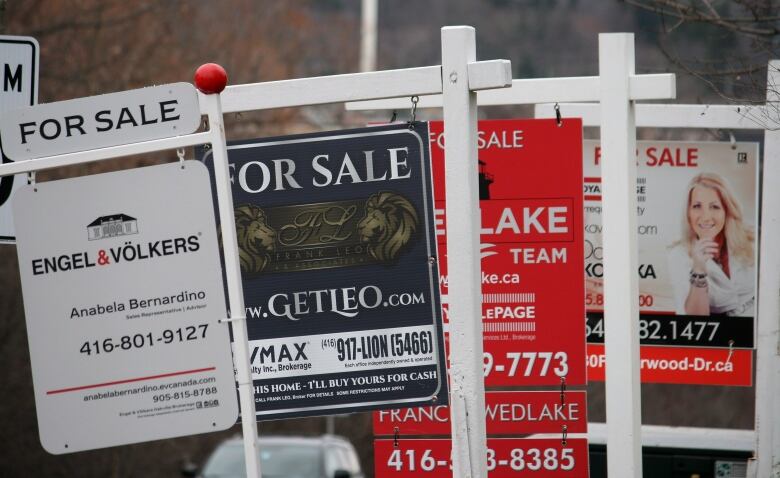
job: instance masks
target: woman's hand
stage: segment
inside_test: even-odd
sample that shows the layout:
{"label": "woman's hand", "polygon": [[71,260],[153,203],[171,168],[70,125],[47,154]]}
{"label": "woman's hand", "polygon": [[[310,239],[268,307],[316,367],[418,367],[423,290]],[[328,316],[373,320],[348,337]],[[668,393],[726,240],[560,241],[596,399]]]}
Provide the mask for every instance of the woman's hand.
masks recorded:
{"label": "woman's hand", "polygon": [[716,242],[708,239],[699,239],[694,244],[691,251],[692,267],[693,272],[700,273],[706,273],[706,262],[710,259],[712,259],[718,255],[719,251],[719,247]]}

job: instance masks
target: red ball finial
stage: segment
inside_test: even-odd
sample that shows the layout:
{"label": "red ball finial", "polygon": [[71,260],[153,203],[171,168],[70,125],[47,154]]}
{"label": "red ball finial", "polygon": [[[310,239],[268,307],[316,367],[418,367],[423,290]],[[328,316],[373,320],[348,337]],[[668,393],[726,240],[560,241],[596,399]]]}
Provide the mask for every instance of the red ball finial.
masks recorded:
{"label": "red ball finial", "polygon": [[221,93],[227,85],[227,73],[220,65],[213,63],[208,63],[203,65],[202,65],[196,70],[194,78],[195,84],[200,91],[206,94],[210,94]]}

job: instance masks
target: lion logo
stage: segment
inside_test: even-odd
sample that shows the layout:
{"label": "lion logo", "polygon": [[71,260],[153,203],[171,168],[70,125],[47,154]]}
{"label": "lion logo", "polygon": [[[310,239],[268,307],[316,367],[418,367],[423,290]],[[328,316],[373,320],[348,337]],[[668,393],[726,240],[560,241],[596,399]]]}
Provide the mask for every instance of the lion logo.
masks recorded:
{"label": "lion logo", "polygon": [[379,192],[369,197],[365,205],[365,217],[358,223],[357,230],[360,241],[367,244],[368,253],[375,259],[381,262],[386,262],[395,259],[399,253],[410,241],[418,226],[418,215],[413,205],[405,197],[389,192]]}
{"label": "lion logo", "polygon": [[267,224],[267,218],[265,212],[255,205],[246,204],[238,207],[234,210],[241,269],[244,273],[251,274],[262,272],[267,266],[271,259],[271,254],[275,252],[277,232]]}

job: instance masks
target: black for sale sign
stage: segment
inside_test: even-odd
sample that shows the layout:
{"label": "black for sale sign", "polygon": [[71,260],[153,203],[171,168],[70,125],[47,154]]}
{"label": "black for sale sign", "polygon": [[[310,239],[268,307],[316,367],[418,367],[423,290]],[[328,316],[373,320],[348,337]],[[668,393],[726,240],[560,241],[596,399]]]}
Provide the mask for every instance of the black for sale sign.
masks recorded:
{"label": "black for sale sign", "polygon": [[[427,123],[415,123],[228,143],[228,154],[248,327],[251,365],[258,420],[447,402],[433,207],[433,200]],[[210,165],[210,151],[203,158]]]}

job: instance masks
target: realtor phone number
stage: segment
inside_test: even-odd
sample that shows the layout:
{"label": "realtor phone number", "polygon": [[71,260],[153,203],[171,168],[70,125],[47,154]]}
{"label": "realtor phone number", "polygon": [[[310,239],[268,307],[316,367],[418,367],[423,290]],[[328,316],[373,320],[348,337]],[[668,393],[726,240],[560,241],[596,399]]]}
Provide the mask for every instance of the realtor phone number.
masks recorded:
{"label": "realtor phone number", "polygon": [[[679,320],[672,315],[663,320],[639,318],[639,340],[650,343],[655,342],[684,345],[707,345],[718,341],[718,331],[721,322],[710,320]],[[589,343],[604,343],[604,317],[588,317],[585,326],[585,334]]]}
{"label": "realtor phone number", "polygon": [[199,324],[173,329],[166,329],[160,332],[155,332],[139,333],[132,335],[125,335],[115,339],[111,337],[85,341],[81,346],[80,352],[89,356],[110,353],[120,350],[124,350],[139,349],[147,347],[152,347],[156,344],[168,344],[200,340],[205,338],[207,332],[208,324]]}
{"label": "realtor phone number", "polygon": [[181,391],[181,392],[166,393],[152,396],[155,403],[184,399],[195,398],[217,394],[217,386],[212,386],[214,387],[200,388],[192,390]]}
{"label": "realtor phone number", "polygon": [[[574,448],[514,448],[510,450],[497,451],[491,448],[487,448],[487,470],[492,471],[500,469],[510,470],[518,472],[526,470],[531,471],[569,471],[575,468]],[[451,460],[442,459],[434,456],[434,452],[429,449],[423,450],[409,449],[405,450],[397,449],[392,451],[386,463],[389,468],[397,472],[432,471],[438,468],[452,469]]]}
{"label": "realtor phone number", "polygon": [[513,351],[502,354],[495,354],[488,352],[483,352],[483,372],[485,377],[495,374],[510,377],[520,376],[527,377],[545,377],[549,375],[554,375],[558,377],[566,377],[569,371],[568,354],[562,351],[548,352],[518,352]]}

